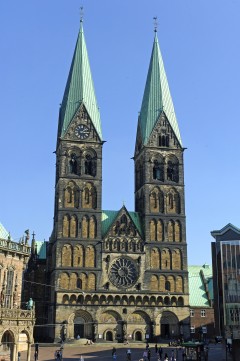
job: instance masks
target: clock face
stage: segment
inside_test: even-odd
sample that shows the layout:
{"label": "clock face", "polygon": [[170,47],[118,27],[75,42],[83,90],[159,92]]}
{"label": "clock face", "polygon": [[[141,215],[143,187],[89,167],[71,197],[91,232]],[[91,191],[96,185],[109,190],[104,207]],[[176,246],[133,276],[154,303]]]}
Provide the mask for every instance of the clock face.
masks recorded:
{"label": "clock face", "polygon": [[90,131],[88,127],[86,125],[80,124],[81,125],[77,125],[75,129],[75,136],[81,140],[87,139],[89,137]]}
{"label": "clock face", "polygon": [[124,288],[130,287],[136,282],[138,277],[138,273],[135,265],[133,261],[127,258],[122,257],[115,260],[111,267],[109,274],[109,278],[112,283],[119,288],[126,287]]}

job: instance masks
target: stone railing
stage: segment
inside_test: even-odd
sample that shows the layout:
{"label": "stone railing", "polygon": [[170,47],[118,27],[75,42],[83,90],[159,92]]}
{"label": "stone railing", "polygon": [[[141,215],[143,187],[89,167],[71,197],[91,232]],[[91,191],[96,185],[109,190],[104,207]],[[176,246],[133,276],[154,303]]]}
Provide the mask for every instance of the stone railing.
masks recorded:
{"label": "stone railing", "polygon": [[0,239],[0,249],[3,248],[1,249],[7,250],[13,252],[17,252],[25,254],[30,255],[31,251],[31,247],[27,245],[20,243],[14,242],[10,240]]}
{"label": "stone railing", "polygon": [[34,310],[24,310],[15,308],[11,309],[7,308],[1,308],[0,311],[0,320],[30,320],[34,319],[34,314],[35,314]]}

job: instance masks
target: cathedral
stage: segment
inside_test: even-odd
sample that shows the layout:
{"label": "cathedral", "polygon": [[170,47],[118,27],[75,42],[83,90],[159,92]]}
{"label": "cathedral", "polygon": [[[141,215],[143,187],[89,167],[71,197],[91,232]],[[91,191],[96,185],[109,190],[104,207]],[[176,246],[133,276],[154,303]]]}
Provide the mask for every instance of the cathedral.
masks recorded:
{"label": "cathedral", "polygon": [[[79,337],[93,340],[94,342],[109,341],[157,341],[161,338],[189,338],[189,299],[185,211],[183,146],[161,54],[156,30],[154,36],[151,57],[136,132],[136,139],[134,156],[135,184],[135,211],[129,211],[124,205],[120,210],[102,210],[102,150],[104,142],[102,136],[100,115],[95,93],[82,22],[78,36],[59,114],[56,151],[56,166],[55,199],[53,232],[47,245],[46,260],[46,275],[44,280],[49,286],[43,297],[46,301],[44,306],[46,331],[52,340],[72,340]],[[38,325],[40,315],[36,308]]]}

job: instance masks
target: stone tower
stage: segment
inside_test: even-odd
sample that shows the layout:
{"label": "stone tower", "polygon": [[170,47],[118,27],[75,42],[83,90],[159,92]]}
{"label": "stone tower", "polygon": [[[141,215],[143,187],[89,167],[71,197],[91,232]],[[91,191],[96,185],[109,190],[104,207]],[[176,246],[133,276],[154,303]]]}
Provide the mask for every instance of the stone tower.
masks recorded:
{"label": "stone tower", "polygon": [[51,330],[51,338],[57,340],[61,338],[70,340],[79,336],[97,341],[152,340],[183,335],[187,336],[189,332],[189,315],[187,261],[185,229],[183,163],[183,148],[156,34],[138,125],[134,160],[135,164],[135,190],[136,208],[135,212],[128,211],[125,206],[116,211],[102,210],[101,206],[102,190],[102,141],[101,125],[83,31],[82,22],[60,111],[56,155],[56,176],[54,226],[48,249],[48,269],[51,282],[51,288],[49,300],[49,323],[55,325]]}

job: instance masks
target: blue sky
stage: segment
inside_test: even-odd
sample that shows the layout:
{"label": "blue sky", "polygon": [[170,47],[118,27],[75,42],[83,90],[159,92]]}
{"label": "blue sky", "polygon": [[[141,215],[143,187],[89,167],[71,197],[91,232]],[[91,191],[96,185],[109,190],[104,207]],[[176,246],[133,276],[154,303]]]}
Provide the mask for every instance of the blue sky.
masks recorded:
{"label": "blue sky", "polygon": [[236,0],[177,0],[165,1],[159,0],[83,1],[71,0],[9,1],[0,2],[0,94],[1,104],[0,111],[1,133],[0,152],[1,156],[0,221],[17,241],[27,229],[34,230],[38,240],[48,239],[51,233],[53,216],[55,169],[55,152],[58,114],[79,28],[80,6],[84,5],[84,30],[97,98],[100,107],[104,141],[103,164],[103,209],[118,210],[124,202],[128,210],[134,210],[134,193],[133,160],[137,121],[142,99],[153,41],[153,17],[158,16],[158,36],[183,142],[185,148],[185,184],[188,254],[190,264],[211,263],[210,231],[221,228],[230,222],[240,228],[239,211],[240,198],[238,185],[240,176],[239,153],[240,112],[239,108],[240,60],[240,2]]}

